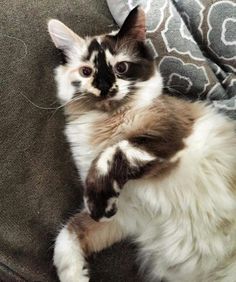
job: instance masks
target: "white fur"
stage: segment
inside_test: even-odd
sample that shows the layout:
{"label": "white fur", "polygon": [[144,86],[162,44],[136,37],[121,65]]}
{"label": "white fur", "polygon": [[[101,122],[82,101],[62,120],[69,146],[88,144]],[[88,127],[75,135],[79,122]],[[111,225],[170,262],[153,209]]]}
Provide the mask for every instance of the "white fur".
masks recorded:
{"label": "white fur", "polygon": [[55,69],[55,79],[57,83],[58,86],[59,84],[57,95],[59,99],[62,104],[70,101],[72,98],[74,94],[75,90],[71,83],[73,81],[73,77],[71,77],[71,73],[69,68],[64,66],[59,66],[59,67]]}
{"label": "white fur", "polygon": [[114,180],[113,182],[113,186],[114,190],[116,193],[120,193],[121,190],[117,182],[117,181]]}
{"label": "white fur", "polygon": [[67,230],[67,227],[64,227],[61,231],[58,236],[55,244],[54,255],[54,265],[56,266],[58,275],[61,281],[66,282],[88,282],[89,280],[86,269],[83,269],[85,265],[85,261],[83,252],[79,244],[78,235],[71,232]]}
{"label": "white fur", "polygon": [[[171,173],[169,177],[133,180],[128,182],[122,190],[118,202],[118,211],[114,218],[122,228],[123,233],[133,235],[140,247],[140,258],[141,264],[149,269],[149,281],[164,277],[171,282],[236,282],[236,183],[230,183],[230,179],[236,172],[236,138],[234,124],[210,108],[205,107],[202,117],[197,120],[192,133],[185,141],[186,147],[173,157],[172,161],[180,159],[179,165]],[[95,147],[89,143],[93,135],[92,125],[96,122],[103,123],[108,114],[92,111],[67,124],[65,133],[70,144],[75,162],[80,172],[82,181],[85,181],[89,169],[93,160],[106,148],[106,144],[102,143]],[[60,279],[64,282],[87,281],[81,271],[84,263],[83,254],[75,234],[70,234],[64,228],[56,240],[54,262],[57,267]],[[138,115],[138,108],[150,105],[155,97],[161,95],[162,80],[160,75],[157,71],[153,78],[145,82],[138,83],[140,90],[136,93],[135,106]],[[71,83],[79,73],[72,70],[80,65],[77,61],[72,67],[58,67],[56,77],[58,88],[58,97],[65,102],[70,101],[74,93]],[[132,162],[137,156],[145,161],[153,159],[151,155],[133,149],[126,141],[118,144]],[[105,153],[98,166],[100,173],[106,173],[108,169],[108,161],[112,155],[113,149],[109,154]],[[120,90],[116,99],[122,99],[127,93],[127,82],[118,81]],[[87,80],[82,84],[86,87]]]}
{"label": "white fur", "polygon": [[137,83],[137,86],[141,89],[135,94],[137,95],[136,102],[136,106],[138,107],[142,107],[150,105],[152,103],[153,99],[161,95],[162,94],[163,84],[163,80],[159,72],[157,70],[156,72],[152,78],[146,81],[141,82]]}
{"label": "white fur", "polygon": [[91,128],[94,122],[98,121],[102,117],[101,113],[94,111],[87,115],[84,115],[70,123],[69,123],[65,129],[65,133],[69,142],[71,145],[72,154],[77,166],[78,166],[80,173],[81,180],[84,182],[92,162],[102,150],[103,148],[102,144],[96,147],[92,146],[89,141],[91,138],[93,131]]}
{"label": "white fur", "polygon": [[105,212],[109,212],[113,207],[114,204],[117,204],[118,200],[118,198],[117,197],[113,197],[108,200],[108,204],[105,210]]}
{"label": "white fur", "polygon": [[116,146],[112,146],[103,152],[99,158],[98,162],[97,163],[97,168],[100,174],[102,175],[106,175],[108,172],[110,168],[110,165],[109,165],[112,160],[113,157],[116,151]]}
{"label": "white fur", "polygon": [[[186,140],[187,148],[182,152],[180,166],[167,178],[158,181],[142,180],[128,182],[119,199],[117,218],[125,229],[129,228],[131,233],[136,235],[136,239],[141,248],[141,262],[152,269],[150,275],[156,282],[158,276],[165,277],[170,281],[212,282],[217,281],[236,282],[236,201],[235,196],[230,189],[229,177],[235,173],[236,163],[236,139],[233,124],[227,121],[223,116],[215,114],[213,110],[209,110],[195,125],[193,134]],[[222,220],[234,221],[234,225],[231,230],[220,230],[218,226]]]}
{"label": "white fur", "polygon": [[[229,189],[229,175],[235,173],[236,161],[236,139],[232,123],[220,114],[216,114],[211,108],[205,108],[205,114],[195,124],[193,133],[185,141],[187,147],[176,155],[174,159],[181,158],[180,164],[170,177],[160,180],[145,180],[129,181],[121,192],[118,204],[118,212],[115,217],[126,233],[134,235],[140,247],[140,261],[143,266],[151,268],[149,280],[155,280],[159,277],[166,277],[169,281],[198,282],[235,282],[236,272],[236,257],[226,257],[236,250],[236,221],[233,229],[223,233],[217,227],[223,220],[235,221],[236,215],[236,198]],[[80,171],[81,178],[84,182],[91,163],[104,149],[104,143],[96,147],[90,145],[89,141],[92,135],[91,125],[95,122],[102,121],[107,115],[93,111],[68,124],[65,131],[68,139],[72,146],[72,151],[76,164]],[[108,170],[107,162],[112,153],[104,156],[99,166],[100,172],[104,173]],[[130,160],[135,158],[136,153],[123,142],[120,149],[127,151]],[[153,157],[139,152],[137,157],[148,160]]]}
{"label": "white fur", "polygon": [[153,156],[145,151],[144,151],[133,146],[126,140],[124,140],[115,145],[108,148],[103,152],[101,154],[98,160],[96,165],[98,170],[101,175],[106,175],[108,172],[112,163],[112,159],[115,153],[117,148],[118,148],[125,153],[128,160],[133,166],[136,166],[137,161],[148,162],[155,160],[155,156]]}
{"label": "white fur", "polygon": [[145,151],[142,150],[131,145],[127,140],[124,140],[118,143],[118,147],[124,152],[129,162],[134,166],[136,166],[136,162],[139,161],[141,161],[145,163],[148,162],[155,160],[156,158],[157,157],[153,156]]}
{"label": "white fur", "polygon": [[88,203],[88,197],[85,196],[83,197],[84,201],[84,206],[86,211],[90,214],[91,214],[90,211]]}

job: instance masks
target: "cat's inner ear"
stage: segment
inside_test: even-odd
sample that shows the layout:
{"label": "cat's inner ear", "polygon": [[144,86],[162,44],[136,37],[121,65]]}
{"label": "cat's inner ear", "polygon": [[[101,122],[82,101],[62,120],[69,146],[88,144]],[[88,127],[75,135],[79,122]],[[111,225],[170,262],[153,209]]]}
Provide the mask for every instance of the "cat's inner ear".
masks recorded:
{"label": "cat's inner ear", "polygon": [[132,39],[139,41],[145,41],[146,37],[146,28],[145,13],[143,9],[138,6],[132,10],[127,17],[118,34],[118,39],[128,38],[127,39],[127,40]]}
{"label": "cat's inner ear", "polygon": [[52,40],[57,48],[61,50],[68,56],[74,51],[75,47],[79,47],[84,43],[84,39],[80,37],[69,28],[61,22],[60,21],[55,19],[51,19],[48,23],[48,30]]}

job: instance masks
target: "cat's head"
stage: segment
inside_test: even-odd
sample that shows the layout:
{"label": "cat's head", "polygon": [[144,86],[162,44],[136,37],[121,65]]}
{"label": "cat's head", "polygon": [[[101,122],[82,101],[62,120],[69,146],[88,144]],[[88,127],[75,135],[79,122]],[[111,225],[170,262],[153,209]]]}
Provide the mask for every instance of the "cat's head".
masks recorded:
{"label": "cat's head", "polygon": [[111,34],[82,38],[75,33],[58,20],[51,19],[48,24],[48,29],[55,46],[63,52],[66,58],[66,64],[59,66],[56,70],[56,79],[58,86],[58,96],[62,103],[66,103],[75,100],[81,100],[87,108],[109,111],[135,98],[141,104],[149,103],[152,99],[161,94],[162,84],[162,80],[160,75],[156,68],[154,60],[146,41],[145,14],[141,8],[137,7],[130,12],[119,32]]}

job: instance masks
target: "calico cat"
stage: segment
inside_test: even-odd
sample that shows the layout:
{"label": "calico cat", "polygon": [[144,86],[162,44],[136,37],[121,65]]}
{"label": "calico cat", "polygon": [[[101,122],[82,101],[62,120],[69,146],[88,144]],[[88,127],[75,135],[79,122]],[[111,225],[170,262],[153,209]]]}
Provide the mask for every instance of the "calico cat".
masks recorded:
{"label": "calico cat", "polygon": [[54,261],[61,282],[84,282],[89,280],[85,260],[92,252],[97,252],[129,236],[133,237],[140,249],[139,255],[142,268],[148,269],[148,281],[156,281],[163,278],[168,281],[183,282],[214,282],[212,281],[236,282],[236,144],[235,123],[202,102],[189,102],[162,94],[163,90],[162,79],[145,40],[145,15],[142,9],[137,7],[131,12],[118,32],[100,36],[81,38],[58,20],[50,20],[48,26],[49,32],[56,47],[64,52],[67,64],[57,66],[55,76],[58,88],[58,96],[65,109],[66,121],[65,133],[84,186],[84,209],[70,219],[60,232],[55,242]]}

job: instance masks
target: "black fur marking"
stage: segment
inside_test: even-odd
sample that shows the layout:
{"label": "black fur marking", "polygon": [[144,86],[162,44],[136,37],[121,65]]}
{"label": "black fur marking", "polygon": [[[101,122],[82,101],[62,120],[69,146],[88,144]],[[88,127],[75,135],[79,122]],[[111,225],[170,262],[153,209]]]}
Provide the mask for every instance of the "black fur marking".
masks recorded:
{"label": "black fur marking", "polygon": [[116,194],[117,194],[112,188],[111,190],[112,185],[111,180],[110,180],[106,177],[98,177],[92,179],[90,178],[86,180],[86,186],[85,195],[88,199],[88,205],[91,213],[91,217],[95,220],[98,220],[104,216],[110,217],[116,213],[116,208],[115,203],[110,212],[109,210],[106,214],[105,209],[106,209],[108,205],[108,201],[110,198],[117,197]]}
{"label": "black fur marking", "polygon": [[72,85],[76,87],[77,88],[79,88],[81,85],[81,81],[77,80],[78,81],[72,81],[71,84]]}
{"label": "black fur marking", "polygon": [[107,64],[106,59],[105,52],[104,48],[106,48],[106,46],[101,46],[95,38],[91,43],[88,48],[88,54],[87,59],[90,59],[93,53],[95,52],[97,53],[94,60],[94,63],[97,70],[94,75],[94,79],[92,85],[96,88],[100,90],[101,90],[101,96],[103,97],[107,96],[116,79],[112,68],[110,64]]}
{"label": "black fur marking", "polygon": [[94,161],[91,167],[86,180],[86,184],[85,195],[88,200],[88,205],[91,213],[91,217],[95,220],[98,220],[103,217],[111,217],[117,212],[117,208],[114,202],[111,210],[107,212],[105,211],[108,205],[108,200],[111,198],[118,197],[119,193],[114,190],[113,185],[114,179],[121,189],[128,180],[140,178],[150,171],[156,163],[156,161],[151,161],[147,163],[140,160],[137,160],[135,166],[131,165],[128,160],[124,152],[119,149],[118,148],[110,165],[110,169],[107,174],[108,175],[102,176],[98,174],[96,165],[98,158]]}
{"label": "black fur marking", "polygon": [[106,212],[105,213],[105,217],[109,218],[116,214],[117,210],[117,208],[115,204],[113,204],[111,210],[110,210]]}
{"label": "black fur marking", "polygon": [[139,6],[136,6],[129,14],[125,20],[125,21],[122,26],[117,36],[120,38],[122,38],[126,36],[132,37],[132,29],[136,29],[135,28],[138,22]]}
{"label": "black fur marking", "polygon": [[110,176],[111,177],[116,180],[120,187],[122,188],[125,183],[129,180],[132,179],[136,179],[141,177],[147,173],[150,169],[156,162],[155,160],[147,163],[143,163],[142,161],[137,161],[136,165],[132,166],[127,159],[125,153],[118,149],[114,157],[111,171]]}
{"label": "black fur marking", "polygon": [[115,53],[115,47],[117,39],[115,36],[110,35],[106,35],[106,36],[103,42],[101,42],[101,45],[104,50],[108,49],[111,54],[114,55],[115,55],[116,51]]}
{"label": "black fur marking", "polygon": [[102,51],[102,47],[101,46],[96,39],[93,39],[90,44],[88,48],[88,54],[86,58],[86,60],[90,60],[91,57],[93,52],[95,51],[100,52],[98,51]]}
{"label": "black fur marking", "polygon": [[154,70],[153,66],[148,61],[144,60],[141,61],[136,63],[132,63],[132,61],[129,65],[129,68],[127,72],[125,74],[121,75],[119,75],[119,77],[125,80],[136,81],[145,81],[149,79],[153,74],[153,70]]}
{"label": "black fur marking", "polygon": [[67,63],[68,59],[64,51],[60,49],[57,49],[58,53],[58,55],[60,58],[60,64],[65,65]]}

